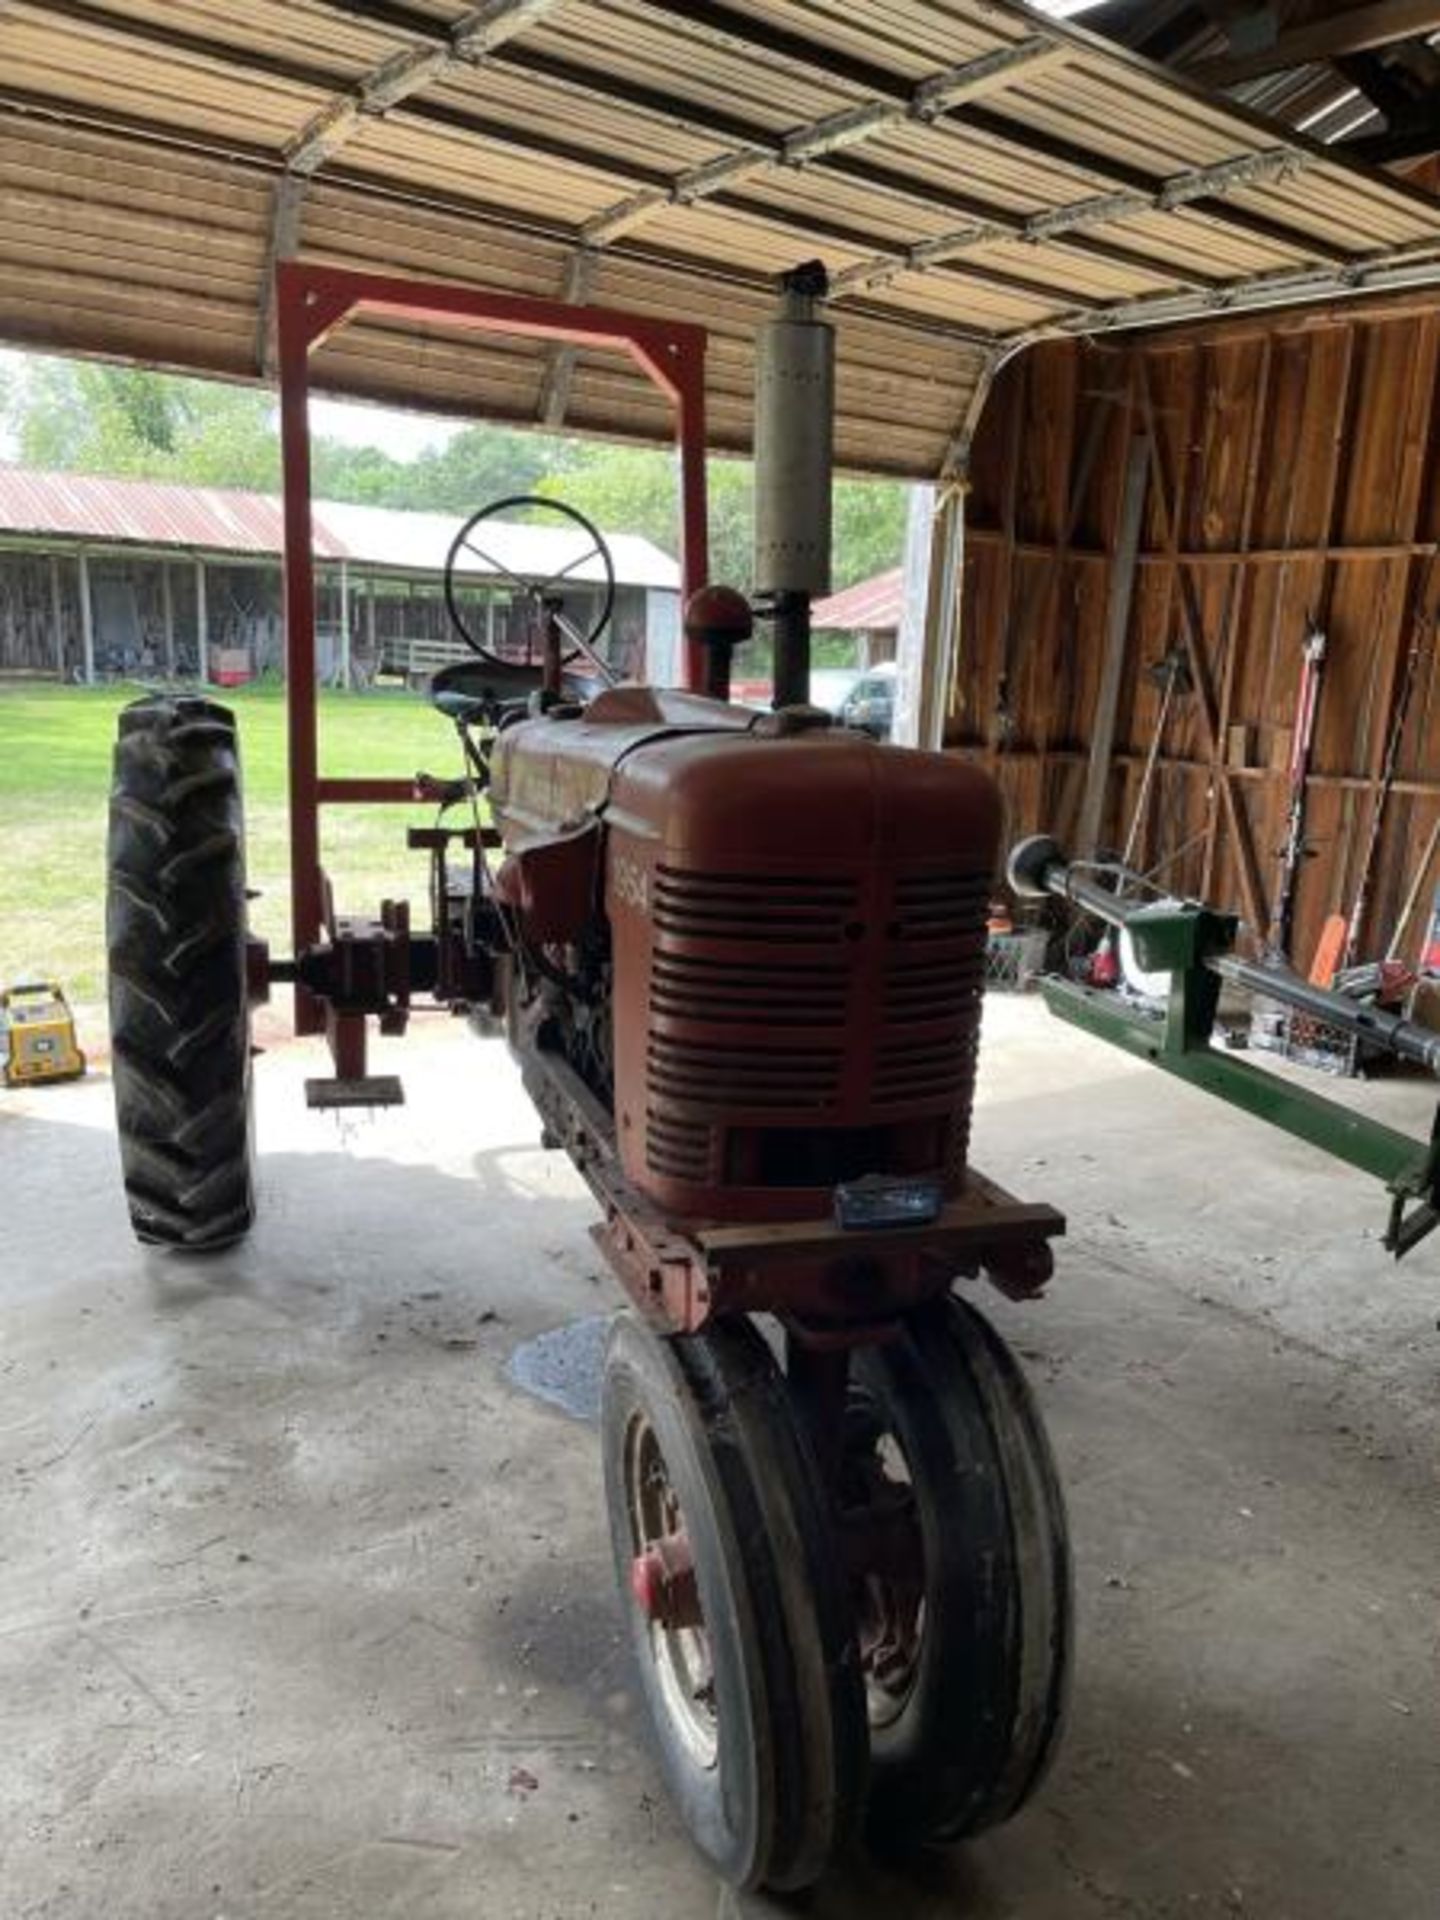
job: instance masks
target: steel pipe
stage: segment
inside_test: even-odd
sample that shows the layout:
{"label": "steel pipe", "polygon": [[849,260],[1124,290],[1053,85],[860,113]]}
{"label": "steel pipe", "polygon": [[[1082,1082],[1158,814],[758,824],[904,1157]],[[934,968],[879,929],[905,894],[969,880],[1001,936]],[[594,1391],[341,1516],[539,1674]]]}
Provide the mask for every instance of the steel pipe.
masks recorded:
{"label": "steel pipe", "polygon": [[[1296,1010],[1440,1077],[1440,1035],[1411,1021],[1359,1003],[1344,995],[1312,984],[1281,965],[1246,960],[1219,948],[1233,922],[1214,910],[1196,903],[1166,906],[1168,915],[1207,922],[1211,938],[1199,944],[1195,964],[1244,991]],[[1048,836],[1033,836],[1014,847],[1007,864],[1007,877],[1014,892],[1024,899],[1058,898],[1114,928],[1136,930],[1149,915],[1153,926],[1156,906],[1120,896],[1066,860],[1056,842]],[[1138,883],[1138,877],[1115,868],[1118,880]]]}

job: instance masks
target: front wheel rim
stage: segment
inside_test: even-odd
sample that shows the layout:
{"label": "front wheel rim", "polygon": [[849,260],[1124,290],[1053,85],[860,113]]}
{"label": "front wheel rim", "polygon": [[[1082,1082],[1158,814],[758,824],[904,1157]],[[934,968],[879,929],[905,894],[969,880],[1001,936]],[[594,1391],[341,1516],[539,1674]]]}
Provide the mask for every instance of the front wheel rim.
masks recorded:
{"label": "front wheel rim", "polygon": [[[924,1655],[927,1611],[922,1543],[918,1542],[922,1563],[908,1578],[893,1571],[867,1569],[854,1582],[855,1617],[868,1720],[872,1733],[887,1730],[904,1716],[917,1689]],[[916,1531],[912,1472],[898,1437],[867,1398],[851,1407],[852,1426],[845,1468],[845,1500],[865,1508],[884,1507],[907,1514]]]}
{"label": "front wheel rim", "polygon": [[[645,1645],[656,1675],[660,1700],[669,1722],[687,1756],[701,1770],[713,1770],[719,1763],[719,1736],[713,1661],[709,1632],[703,1624],[671,1627],[647,1616],[645,1623]],[[685,1521],[654,1428],[643,1413],[636,1412],[626,1429],[624,1449],[625,1501],[633,1556],[641,1556],[657,1542],[685,1535]]]}

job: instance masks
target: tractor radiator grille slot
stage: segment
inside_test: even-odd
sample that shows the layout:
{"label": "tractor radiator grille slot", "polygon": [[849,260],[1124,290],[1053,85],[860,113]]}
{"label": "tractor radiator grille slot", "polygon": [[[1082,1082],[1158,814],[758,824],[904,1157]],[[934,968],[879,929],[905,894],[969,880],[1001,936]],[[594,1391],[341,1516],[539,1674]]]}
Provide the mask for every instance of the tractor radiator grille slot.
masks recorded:
{"label": "tractor radiator grille slot", "polygon": [[679,1039],[663,1033],[654,1033],[647,1046],[650,1090],[665,1101],[677,1101],[728,1117],[734,1109],[821,1110],[832,1102],[837,1094],[841,1048],[746,1047]]}
{"label": "tractor radiator grille slot", "polygon": [[897,880],[894,898],[894,937],[902,941],[946,941],[977,937],[983,942],[991,885],[988,875],[970,872],[903,875]]}
{"label": "tractor radiator grille slot", "polygon": [[879,1051],[871,1093],[876,1106],[910,1105],[943,1100],[954,1102],[973,1080],[977,1051],[977,1037],[973,1032],[950,1041],[915,1039],[892,1040]]}
{"label": "tractor radiator grille slot", "polygon": [[926,953],[891,952],[884,980],[884,1013],[886,1025],[945,1023],[953,1028],[976,1019],[984,981],[985,955],[983,943],[957,957],[938,958]]}
{"label": "tractor radiator grille slot", "polygon": [[660,935],[754,943],[828,943],[840,940],[856,906],[856,886],[850,879],[809,879],[801,876],[702,874],[661,865],[656,870],[653,922]]}
{"label": "tractor radiator grille slot", "polygon": [[678,1179],[701,1183],[708,1177],[710,1132],[706,1125],[659,1113],[652,1109],[647,1113],[647,1161],[653,1171]]}
{"label": "tractor radiator grille slot", "polygon": [[984,978],[989,879],[985,874],[936,872],[900,876],[896,882],[882,993],[885,1034],[876,1056],[871,1098],[880,1110],[936,1104],[968,1110],[976,1070],[979,1019]]}
{"label": "tractor radiator grille slot", "polygon": [[653,955],[650,1004],[654,1013],[689,1023],[812,1028],[843,1027],[846,1015],[848,976],[843,959],[836,962],[807,961],[801,964],[714,958],[674,952],[662,944]]}

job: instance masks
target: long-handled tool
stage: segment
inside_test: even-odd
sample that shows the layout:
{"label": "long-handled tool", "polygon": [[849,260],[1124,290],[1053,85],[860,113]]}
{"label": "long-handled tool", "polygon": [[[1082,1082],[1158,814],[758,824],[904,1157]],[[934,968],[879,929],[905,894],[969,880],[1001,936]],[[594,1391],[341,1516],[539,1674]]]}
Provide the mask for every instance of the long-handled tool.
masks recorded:
{"label": "long-handled tool", "polygon": [[1385,758],[1371,813],[1366,842],[1349,919],[1341,970],[1354,964],[1361,930],[1367,912],[1384,822],[1395,781],[1424,646],[1424,630],[1417,619],[1414,629],[1401,684],[1397,694],[1387,744]]}
{"label": "long-handled tool", "polygon": [[1145,820],[1169,717],[1176,696],[1192,692],[1193,684],[1187,659],[1181,651],[1173,647],[1169,652],[1146,669],[1146,675],[1162,692],[1161,704],[1148,752],[1134,811],[1122,855],[1121,864],[1127,869],[1132,865]]}
{"label": "long-handled tool", "polygon": [[1285,843],[1280,853],[1280,871],[1267,938],[1267,951],[1273,957],[1289,958],[1299,871],[1306,852],[1304,836],[1308,782],[1327,641],[1325,633],[1312,624],[1304,642],[1299,691],[1288,772],[1289,794]]}
{"label": "long-handled tool", "polygon": [[1389,963],[1397,960],[1427,876],[1431,869],[1440,839],[1440,817],[1436,818],[1420,860],[1417,864],[1399,916],[1387,947],[1385,957]]}

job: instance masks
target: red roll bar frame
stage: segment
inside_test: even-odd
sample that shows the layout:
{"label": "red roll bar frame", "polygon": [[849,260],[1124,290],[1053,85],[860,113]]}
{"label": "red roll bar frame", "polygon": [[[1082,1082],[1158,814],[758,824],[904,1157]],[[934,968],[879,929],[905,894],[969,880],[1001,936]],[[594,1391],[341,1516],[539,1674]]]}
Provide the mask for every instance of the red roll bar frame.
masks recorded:
{"label": "red roll bar frame", "polygon": [[[685,598],[708,582],[708,538],[705,466],[704,328],[615,310],[492,293],[473,287],[284,261],[276,269],[275,299],[280,388],[284,523],[284,606],[290,826],[292,951],[297,955],[317,941],[324,917],[318,812],[323,804],[405,802],[415,798],[410,779],[324,779],[319,775],[309,421],[309,358],[312,350],[355,314],[365,312],[625,352],[674,403],[681,492],[681,580]],[[319,1032],[325,1025],[323,1007],[296,986],[296,1032]],[[684,642],[683,685],[698,689],[703,671],[697,647]]]}

